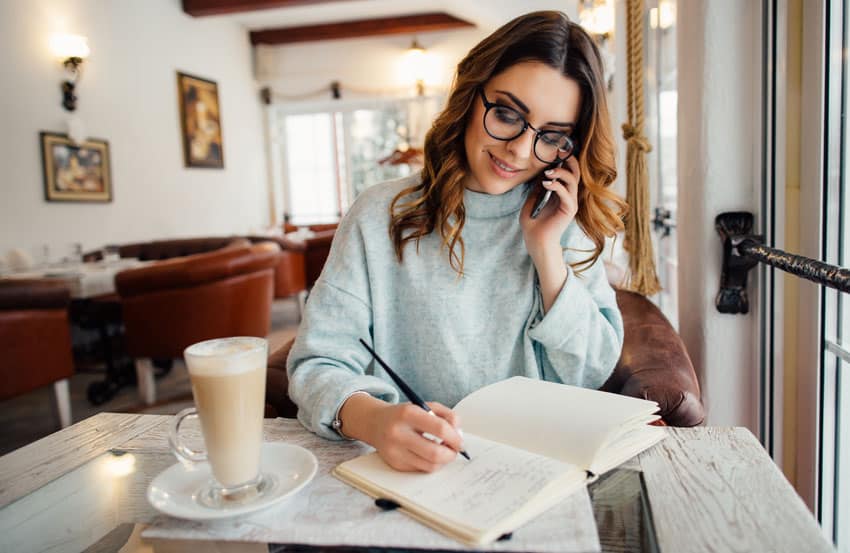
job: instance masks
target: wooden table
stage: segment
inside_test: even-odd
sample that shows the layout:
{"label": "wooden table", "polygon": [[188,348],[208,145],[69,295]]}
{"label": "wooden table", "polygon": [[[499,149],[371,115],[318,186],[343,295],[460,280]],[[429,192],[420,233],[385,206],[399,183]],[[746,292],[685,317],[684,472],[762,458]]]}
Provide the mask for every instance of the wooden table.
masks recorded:
{"label": "wooden table", "polygon": [[[123,523],[149,523],[156,515],[143,495],[148,484],[156,473],[174,463],[165,439],[170,416],[101,413],[0,458],[0,551],[80,551],[92,546]],[[659,547],[661,552],[722,551],[824,552],[835,551],[804,504],[752,434],[744,428],[701,427],[688,429],[671,428],[669,437],[631,462],[643,472]],[[128,467],[130,475],[119,485],[105,475],[128,470],[106,453],[113,449],[145,455],[146,469]],[[295,428],[293,420],[266,419],[265,428],[266,439],[280,439]]]}

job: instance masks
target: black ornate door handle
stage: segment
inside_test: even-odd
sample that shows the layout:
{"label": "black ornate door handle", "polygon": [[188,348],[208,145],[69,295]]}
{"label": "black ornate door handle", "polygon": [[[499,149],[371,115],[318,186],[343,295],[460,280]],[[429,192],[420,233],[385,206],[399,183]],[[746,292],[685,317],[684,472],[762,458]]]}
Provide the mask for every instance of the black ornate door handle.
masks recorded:
{"label": "black ornate door handle", "polygon": [[720,289],[716,299],[716,308],[722,313],[748,313],[749,305],[746,288],[748,271],[759,262],[764,263],[784,271],[845,293],[850,293],[850,269],[835,266],[763,245],[763,236],[751,234],[754,216],[748,212],[725,212],[715,218],[715,226],[723,241],[723,262]]}

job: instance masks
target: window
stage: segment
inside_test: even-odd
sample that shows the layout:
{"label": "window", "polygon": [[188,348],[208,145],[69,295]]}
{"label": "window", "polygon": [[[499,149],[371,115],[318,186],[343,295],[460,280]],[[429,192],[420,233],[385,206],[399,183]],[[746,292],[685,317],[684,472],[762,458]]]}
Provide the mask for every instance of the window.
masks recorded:
{"label": "window", "polygon": [[[839,551],[850,552],[850,486],[850,307],[847,296],[833,289],[823,288],[821,298],[823,309],[822,317],[823,333],[821,377],[821,475],[820,484],[821,522],[825,529],[830,530]],[[844,2],[833,0],[827,5],[826,68],[827,112],[826,116],[825,173],[822,209],[822,228],[823,260],[830,264],[845,266],[850,262],[850,228],[847,223],[848,205],[848,164],[850,160],[850,136],[846,118],[842,116],[850,101],[850,68],[845,54],[850,46],[848,38],[848,10]]]}
{"label": "window", "polygon": [[381,109],[358,109],[346,114],[345,118],[349,139],[349,161],[351,168],[351,190],[354,198],[367,188],[375,184],[411,174],[412,166],[405,164],[380,163],[396,150],[409,147],[406,106],[398,105],[389,105]]}
{"label": "window", "polygon": [[[800,188],[801,246],[806,247],[805,255],[818,258],[832,265],[846,266],[850,260],[850,229],[847,222],[850,167],[850,130],[845,116],[850,100],[850,69],[846,54],[850,46],[847,4],[841,0],[806,0],[802,5],[802,20],[801,175]],[[835,543],[839,552],[850,553],[850,442],[850,297],[830,288],[801,287],[799,334],[805,337],[798,342],[802,354],[797,369],[797,472],[798,490],[811,505],[824,531]]]}
{"label": "window", "polygon": [[647,24],[646,133],[654,149],[649,153],[648,164],[650,180],[655,186],[651,193],[657,223],[655,227],[655,251],[657,259],[657,273],[662,289],[657,298],[659,307],[674,326],[678,329],[677,236],[675,227],[677,198],[677,109],[676,0],[650,0],[647,5],[650,11]]}
{"label": "window", "polygon": [[284,167],[288,184],[288,214],[292,224],[330,222],[338,220],[340,215],[339,192],[336,156],[338,139],[337,134],[338,114],[329,113],[291,115],[285,118],[286,153]]}
{"label": "window", "polygon": [[442,101],[441,97],[416,97],[416,98],[342,102],[294,109],[280,106],[271,111],[273,136],[282,136],[280,174],[275,176],[284,191],[286,221],[298,225],[338,221],[358,195],[372,185],[408,175],[420,167],[414,163],[392,163],[393,155],[423,142],[425,132]]}

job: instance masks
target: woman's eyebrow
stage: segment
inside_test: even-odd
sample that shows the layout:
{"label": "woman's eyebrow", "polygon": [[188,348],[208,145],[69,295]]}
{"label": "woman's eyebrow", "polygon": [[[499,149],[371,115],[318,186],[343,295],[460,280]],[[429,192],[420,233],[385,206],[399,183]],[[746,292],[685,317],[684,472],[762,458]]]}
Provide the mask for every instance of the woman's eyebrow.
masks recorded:
{"label": "woman's eyebrow", "polygon": [[[494,92],[508,96],[526,115],[530,113],[529,108],[518,98],[510,92],[502,90],[497,90]],[[564,127],[573,127],[576,125],[571,122],[548,122],[547,125],[559,126]]]}

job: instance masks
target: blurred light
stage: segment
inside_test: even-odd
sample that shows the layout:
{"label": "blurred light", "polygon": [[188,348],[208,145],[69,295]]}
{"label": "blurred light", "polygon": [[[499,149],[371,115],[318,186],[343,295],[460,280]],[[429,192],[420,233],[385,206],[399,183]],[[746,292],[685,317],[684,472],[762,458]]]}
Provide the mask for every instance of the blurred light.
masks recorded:
{"label": "blurred light", "polygon": [[676,20],[676,7],[675,3],[667,1],[661,1],[658,8],[652,8],[650,11],[650,24],[653,29],[660,27],[661,29],[665,30],[673,26]]}
{"label": "blurred light", "polygon": [[63,61],[70,58],[78,58],[81,60],[87,58],[90,52],[86,37],[80,35],[64,34],[55,34],[50,37],[50,48],[53,54],[58,58]]}
{"label": "blurred light", "polygon": [[615,25],[614,8],[612,3],[607,0],[596,0],[588,6],[582,4],[579,14],[579,22],[582,27],[591,34],[602,35],[607,35],[613,32]]}
{"label": "blurred light", "polygon": [[406,51],[399,61],[399,72],[401,80],[404,84],[415,84],[417,89],[418,94],[422,95],[426,85],[433,86],[439,82],[440,78],[439,63],[435,56],[431,53],[427,52],[425,48],[414,38],[411,45]]}
{"label": "blurred light", "polygon": [[83,62],[91,53],[85,37],[71,34],[55,34],[50,37],[50,49],[57,58],[61,60],[64,67],[69,76],[68,80],[63,81],[61,86],[63,97],[62,105],[67,110],[72,112],[76,110],[77,97],[75,93],[76,85],[81,78]]}
{"label": "blurred light", "polygon": [[119,454],[113,453],[113,456],[107,458],[105,464],[107,472],[112,476],[117,478],[131,474],[134,470],[136,460],[133,454],[129,453],[125,453]]}

